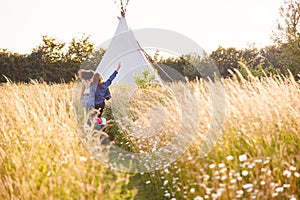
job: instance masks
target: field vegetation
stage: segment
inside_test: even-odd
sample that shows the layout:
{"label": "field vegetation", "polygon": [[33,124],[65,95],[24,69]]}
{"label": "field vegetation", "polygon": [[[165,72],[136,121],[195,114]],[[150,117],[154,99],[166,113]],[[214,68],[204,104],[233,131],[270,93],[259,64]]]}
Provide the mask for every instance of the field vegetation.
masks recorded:
{"label": "field vegetation", "polygon": [[[7,199],[174,199],[300,199],[300,156],[299,152],[300,140],[300,85],[292,76],[282,77],[276,76],[255,78],[250,73],[246,81],[236,70],[232,79],[221,79],[226,93],[226,113],[222,133],[214,147],[209,151],[203,153],[203,139],[211,118],[210,103],[210,96],[206,81],[201,80],[188,83],[197,100],[199,111],[198,130],[199,134],[182,156],[165,168],[148,173],[129,173],[113,170],[97,160],[89,153],[78,129],[73,100],[73,84],[48,84],[36,82],[18,84],[9,82],[1,85],[0,112],[0,199]],[[143,141],[134,140],[133,136],[128,136],[114,124],[105,130],[109,135],[113,131],[114,144],[123,146],[131,140],[128,150],[139,151],[139,145],[148,144]],[[113,118],[110,113],[112,105],[109,105],[105,113],[108,117]],[[143,146],[142,150],[147,152],[147,146]]]}

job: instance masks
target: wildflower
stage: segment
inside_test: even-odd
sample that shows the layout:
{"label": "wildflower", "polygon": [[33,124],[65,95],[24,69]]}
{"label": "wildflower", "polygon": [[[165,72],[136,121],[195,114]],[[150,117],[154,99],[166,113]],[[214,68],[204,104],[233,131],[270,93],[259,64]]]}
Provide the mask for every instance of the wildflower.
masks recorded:
{"label": "wildflower", "polygon": [[191,188],[190,191],[190,193],[194,193],[195,192],[195,188]]}
{"label": "wildflower", "polygon": [[229,161],[230,161],[234,159],[233,156],[230,155],[225,158]]}
{"label": "wildflower", "polygon": [[282,192],[283,192],[284,188],[282,187],[277,187],[275,190],[275,192],[279,193]]}
{"label": "wildflower", "polygon": [[284,170],[283,175],[284,176],[288,177],[289,178],[291,176],[291,172],[288,170]]}
{"label": "wildflower", "polygon": [[245,189],[253,188],[253,184],[249,183],[248,184],[244,184],[242,187]]}
{"label": "wildflower", "polygon": [[269,163],[271,161],[268,160],[264,161],[263,165],[264,164],[265,165]]}
{"label": "wildflower", "polygon": [[294,195],[291,195],[289,196],[290,200],[297,200]]}
{"label": "wildflower", "polygon": [[239,161],[242,162],[246,161],[247,159],[247,155],[245,154],[243,154],[239,156]]}
{"label": "wildflower", "polygon": [[225,183],[224,186],[218,189],[217,188],[217,193],[220,197],[221,195],[225,190]]}
{"label": "wildflower", "polygon": [[257,159],[253,162],[258,163],[262,163],[262,160],[261,159]]}
{"label": "wildflower", "polygon": [[206,188],[205,191],[206,189],[206,194],[209,194],[207,195],[211,194],[212,188]]}
{"label": "wildflower", "polygon": [[145,182],[147,183],[145,184],[150,184],[151,181],[149,180]]}
{"label": "wildflower", "polygon": [[202,200],[204,199],[200,196],[196,196],[193,200]]}
{"label": "wildflower", "polygon": [[284,184],[283,187],[285,188],[289,188],[290,186],[290,184]]}
{"label": "wildflower", "polygon": [[168,180],[165,180],[163,184],[165,187],[168,183]]}
{"label": "wildflower", "polygon": [[224,163],[220,163],[219,162],[218,167],[221,168],[225,167],[225,164]]}
{"label": "wildflower", "polygon": [[220,173],[225,173],[227,170],[227,168],[222,168],[220,171]]}
{"label": "wildflower", "polygon": [[252,169],[255,165],[255,163],[249,163],[248,166],[249,169]]}
{"label": "wildflower", "polygon": [[299,178],[300,174],[298,172],[294,172],[294,176],[298,178]]}
{"label": "wildflower", "polygon": [[203,178],[205,181],[209,179],[211,177],[208,175],[206,173],[203,177]]}
{"label": "wildflower", "polygon": [[212,195],[212,199],[215,200],[218,198],[218,194],[213,193]]}
{"label": "wildflower", "polygon": [[271,187],[274,187],[275,185],[274,181],[273,183],[272,181],[270,184]]}
{"label": "wildflower", "polygon": [[234,184],[235,183],[238,181],[236,179],[232,179],[231,181],[230,179],[230,183]]}
{"label": "wildflower", "polygon": [[296,171],[296,167],[292,166],[290,166],[290,170],[292,171]]}
{"label": "wildflower", "polygon": [[272,197],[274,197],[278,196],[278,193],[274,193],[273,192]]}
{"label": "wildflower", "polygon": [[266,172],[268,170],[265,168],[261,168],[261,172]]}
{"label": "wildflower", "polygon": [[249,174],[247,170],[243,170],[242,173],[243,176],[247,176]]}
{"label": "wildflower", "polygon": [[211,169],[215,168],[216,165],[214,164],[210,164],[212,165],[209,165],[210,170]]}
{"label": "wildflower", "polygon": [[262,180],[260,183],[260,185],[265,185],[266,182]]}
{"label": "wildflower", "polygon": [[243,190],[239,190],[237,191],[236,192],[237,196],[241,196],[245,193],[244,192]]}
{"label": "wildflower", "polygon": [[85,162],[87,161],[87,158],[82,156],[79,157],[80,161]]}
{"label": "wildflower", "polygon": [[240,177],[240,173],[238,172],[233,175],[236,177]]}
{"label": "wildflower", "polygon": [[165,193],[164,196],[166,197],[170,197],[170,193]]}

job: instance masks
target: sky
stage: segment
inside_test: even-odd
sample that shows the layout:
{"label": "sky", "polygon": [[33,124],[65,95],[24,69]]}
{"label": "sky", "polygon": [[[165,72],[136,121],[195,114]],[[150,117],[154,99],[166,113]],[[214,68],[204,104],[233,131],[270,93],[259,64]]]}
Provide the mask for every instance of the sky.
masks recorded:
{"label": "sky", "polygon": [[[184,35],[195,41],[198,44],[207,52],[215,51],[220,45],[226,48],[231,47],[241,49],[249,47],[254,44],[258,48],[272,44],[271,36],[272,32],[276,30],[276,24],[279,17],[279,8],[284,4],[284,0],[186,0],[182,1],[168,0],[130,0],[127,9],[126,17],[129,27],[134,30],[145,28],[160,28],[175,31]],[[10,51],[24,54],[29,53],[42,42],[42,36],[47,35],[53,37],[62,42],[70,42],[72,38],[79,38],[83,35],[90,36],[92,42],[97,46],[113,36],[118,24],[119,9],[113,0],[19,0],[0,0],[0,48],[6,48]]]}

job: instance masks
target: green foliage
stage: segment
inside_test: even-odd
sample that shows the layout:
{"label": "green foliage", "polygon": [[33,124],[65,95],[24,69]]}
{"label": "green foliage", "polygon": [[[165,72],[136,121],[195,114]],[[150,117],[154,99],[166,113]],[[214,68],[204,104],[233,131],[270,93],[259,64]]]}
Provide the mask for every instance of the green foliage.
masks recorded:
{"label": "green foliage", "polygon": [[87,59],[88,56],[92,53],[94,49],[94,45],[89,41],[89,37],[85,37],[77,39],[73,38],[72,41],[71,41],[67,52],[66,55],[67,60],[71,60],[72,62],[80,64]]}
{"label": "green foliage", "polygon": [[69,82],[74,78],[82,63],[86,60],[88,56],[94,49],[94,45],[89,41],[89,37],[84,37],[77,39],[73,38],[68,47],[64,42],[60,42],[56,39],[43,35],[42,42],[38,47],[34,48],[30,55],[22,55],[10,52],[5,49],[0,49],[0,75],[5,75],[0,77],[0,82],[6,82],[5,76],[10,79],[15,82],[28,82],[32,79],[36,79],[48,82]]}
{"label": "green foliage", "polygon": [[276,43],[278,47],[279,52],[277,54],[278,59],[283,68],[283,72],[287,75],[289,70],[297,79],[297,76],[300,72],[300,4],[299,0],[287,0],[284,4],[280,9],[280,13],[281,20],[278,22],[277,31],[274,35],[273,38]]}
{"label": "green foliage", "polygon": [[102,48],[101,48],[97,50],[94,50],[91,54],[87,56],[86,60],[81,64],[81,68],[83,69],[92,70],[96,70],[97,67],[102,59],[103,55],[104,57],[105,50]]}
{"label": "green foliage", "polygon": [[217,50],[212,52],[211,57],[215,62],[220,72],[221,76],[225,77],[229,77],[230,75],[229,70],[236,69],[238,68],[238,60],[240,59],[241,55],[241,51],[239,51],[234,48],[230,48],[226,49],[222,47],[219,47]]}
{"label": "green foliage", "polygon": [[142,75],[140,76],[139,77],[136,73],[134,76],[134,80],[138,87],[142,89],[152,88],[153,87],[157,87],[159,86],[159,82],[157,82],[156,77],[157,72],[155,69],[153,73],[151,69],[150,70],[150,66],[147,66],[149,67],[145,70],[146,69],[142,69]]}

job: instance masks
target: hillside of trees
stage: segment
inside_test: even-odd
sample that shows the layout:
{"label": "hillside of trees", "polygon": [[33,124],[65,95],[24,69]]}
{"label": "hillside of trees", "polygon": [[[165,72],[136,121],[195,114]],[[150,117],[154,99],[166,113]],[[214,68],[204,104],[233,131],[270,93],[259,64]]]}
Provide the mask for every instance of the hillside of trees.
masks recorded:
{"label": "hillside of trees", "polygon": [[[197,66],[205,70],[209,65],[209,60],[213,60],[215,65],[219,69],[221,77],[231,77],[230,71],[237,69],[242,72],[245,69],[241,68],[240,62],[244,63],[254,75],[259,76],[274,74],[278,74],[289,75],[290,72],[297,79],[299,79],[300,67],[300,4],[299,0],[290,0],[285,2],[279,11],[280,17],[277,30],[273,33],[272,37],[274,41],[274,45],[258,49],[254,47],[245,49],[228,48],[220,47],[208,55],[202,58],[197,55],[183,55],[178,58],[168,57],[170,58],[163,58],[159,56],[159,52],[152,57],[153,62],[170,67],[177,71],[182,75],[192,79],[202,76],[194,66],[196,61]],[[90,42],[89,37],[82,37],[78,39],[73,38],[70,43],[59,42],[54,38],[43,36],[42,42],[38,47],[34,48],[30,54],[23,55],[11,52],[6,49],[0,49],[0,82],[6,82],[7,78],[15,82],[28,82],[32,79],[48,82],[71,82],[75,77],[80,67],[87,68],[93,68],[98,65],[105,51],[104,49],[95,50],[94,44]]]}

